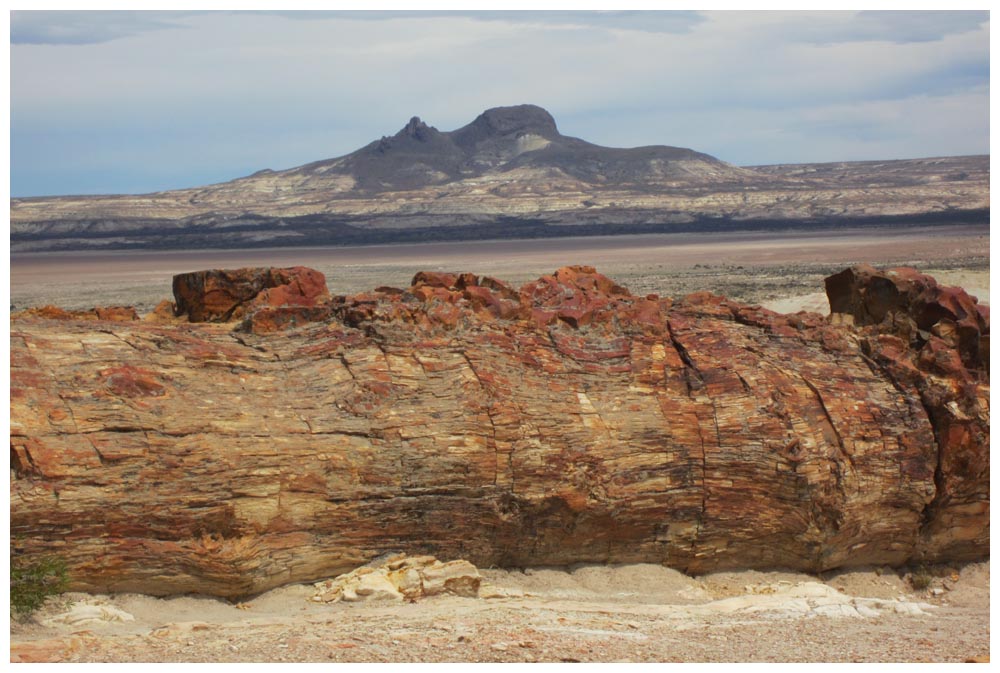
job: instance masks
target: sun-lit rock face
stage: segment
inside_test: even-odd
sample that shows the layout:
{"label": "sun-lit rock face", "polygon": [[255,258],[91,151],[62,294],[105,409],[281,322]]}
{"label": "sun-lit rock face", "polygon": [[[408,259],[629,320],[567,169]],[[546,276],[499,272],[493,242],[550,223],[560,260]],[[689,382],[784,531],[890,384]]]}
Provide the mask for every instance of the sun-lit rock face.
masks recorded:
{"label": "sun-lit rock face", "polygon": [[[780,567],[816,571],[840,567],[985,558],[989,549],[989,389],[987,364],[967,358],[961,324],[973,314],[981,339],[988,339],[988,315],[959,289],[943,289],[937,303],[966,311],[906,333],[897,329],[914,310],[909,299],[875,311],[866,269],[853,269],[830,298],[834,310],[882,315],[878,324],[841,325],[817,314],[781,315],[702,292],[675,299],[635,295],[590,267],[565,267],[518,288],[470,273],[420,272],[408,288],[381,288],[354,296],[249,303],[238,321],[191,323],[172,319],[119,322],[22,313],[11,322],[11,529],[31,554],[58,554],[67,560],[75,587],[82,589],[242,596],[290,582],[329,578],[391,551],[467,560],[481,567],[654,562],[695,573],[726,568]],[[897,270],[895,277],[924,287],[913,296],[926,297],[933,279]]]}
{"label": "sun-lit rock face", "polygon": [[261,268],[248,268],[233,270],[214,270],[194,272],[176,275],[173,280],[173,291],[175,298],[175,314],[187,316],[189,322],[224,322],[240,318],[258,308],[267,306],[276,307],[284,306],[311,307],[330,298],[324,275],[316,270],[303,267],[294,267],[285,269]]}

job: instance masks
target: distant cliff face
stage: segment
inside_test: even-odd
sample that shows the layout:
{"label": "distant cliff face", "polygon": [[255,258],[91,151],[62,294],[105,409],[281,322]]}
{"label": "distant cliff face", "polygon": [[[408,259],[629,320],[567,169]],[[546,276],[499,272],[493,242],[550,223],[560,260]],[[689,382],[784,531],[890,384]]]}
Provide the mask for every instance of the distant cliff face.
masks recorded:
{"label": "distant cliff face", "polygon": [[379,139],[348,155],[281,171],[266,170],[222,184],[135,196],[66,197],[11,200],[13,250],[90,247],[163,247],[383,242],[435,236],[434,230],[447,230],[447,238],[552,235],[574,230],[600,234],[640,227],[765,220],[829,220],[916,215],[948,217],[988,209],[988,156],[918,160],[740,168],[687,148],[660,146],[620,149],[603,147],[560,134],[552,115],[538,106],[523,105],[489,109],[463,128],[443,133],[414,116],[397,134]]}
{"label": "distant cliff face", "polygon": [[[176,308],[139,321],[129,311],[81,313],[35,311],[15,316],[11,325],[11,530],[29,554],[65,557],[77,589],[246,596],[285,583],[327,578],[393,550],[517,567],[585,562],[654,562],[696,573],[725,568],[779,567],[812,571],[854,566],[971,560],[989,555],[989,313],[966,294],[909,270],[851,269],[827,281],[835,320],[812,314],[780,315],[702,292],[675,300],[635,295],[589,267],[568,267],[517,288],[469,273],[419,273],[407,289],[384,288],[350,297],[328,297],[321,274],[302,267],[190,273],[175,280]],[[230,324],[176,321],[238,318]]]}

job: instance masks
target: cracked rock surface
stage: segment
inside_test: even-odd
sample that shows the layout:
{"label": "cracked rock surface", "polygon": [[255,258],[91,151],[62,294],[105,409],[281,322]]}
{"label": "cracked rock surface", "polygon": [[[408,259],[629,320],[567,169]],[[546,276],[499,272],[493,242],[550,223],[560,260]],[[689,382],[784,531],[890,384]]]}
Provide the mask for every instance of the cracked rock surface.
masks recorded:
{"label": "cracked rock surface", "polygon": [[[946,318],[956,325],[901,333],[902,309],[877,324],[838,325],[817,314],[781,315],[705,293],[673,299],[635,295],[589,267],[567,267],[516,290],[496,280],[465,274],[419,273],[410,287],[277,306],[267,301],[237,323],[182,323],[172,319],[120,321],[26,313],[14,316],[11,325],[11,530],[29,555],[57,554],[66,559],[76,590],[242,597],[282,585],[335,576],[391,551],[467,560],[479,567],[520,567],[594,563],[659,563],[692,573],[738,568],[780,567],[815,572],[844,567],[985,559],[989,549],[989,364],[968,350],[970,322],[988,340],[988,312]],[[947,293],[948,305],[965,311],[976,302]]]}

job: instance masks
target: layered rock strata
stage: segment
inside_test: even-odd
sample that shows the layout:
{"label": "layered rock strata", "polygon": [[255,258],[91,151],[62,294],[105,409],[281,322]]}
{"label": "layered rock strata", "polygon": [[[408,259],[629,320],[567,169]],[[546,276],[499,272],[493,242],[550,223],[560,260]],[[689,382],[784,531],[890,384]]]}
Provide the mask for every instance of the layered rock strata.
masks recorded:
{"label": "layered rock strata", "polygon": [[[946,338],[947,324],[902,335],[894,327],[913,304],[902,303],[874,324],[837,325],[817,314],[782,315],[701,292],[679,299],[639,297],[588,267],[568,267],[517,289],[471,274],[418,273],[410,288],[282,304],[258,302],[237,321],[228,323],[113,322],[19,314],[11,325],[11,532],[32,555],[57,554],[67,560],[76,589],[167,594],[190,592],[237,598],[290,582],[332,577],[392,551],[466,559],[479,566],[533,566],[593,562],[659,562],[692,573],[728,568],[779,567],[817,571],[849,566],[977,559],[989,555],[989,383],[985,363],[965,356],[968,337]],[[830,305],[859,306],[870,284],[857,269]],[[956,289],[956,334],[978,304]],[[988,339],[988,311],[974,310],[981,339]]]}

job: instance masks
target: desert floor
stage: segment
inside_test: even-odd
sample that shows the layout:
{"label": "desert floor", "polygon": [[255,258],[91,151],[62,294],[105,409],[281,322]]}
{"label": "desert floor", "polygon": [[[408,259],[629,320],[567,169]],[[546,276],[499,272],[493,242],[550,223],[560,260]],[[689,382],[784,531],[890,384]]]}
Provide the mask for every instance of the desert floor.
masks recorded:
{"label": "desert floor", "polygon": [[960,662],[989,655],[989,562],[934,568],[930,586],[917,592],[911,575],[887,568],[846,571],[817,577],[798,573],[749,571],[716,573],[694,578],[657,565],[591,566],[559,569],[481,570],[495,598],[432,597],[413,603],[313,603],[311,585],[290,585],[236,604],[198,597],[155,598],[132,594],[109,596],[70,594],[53,600],[29,622],[11,625],[11,658],[16,661],[119,662],[626,662]]}
{"label": "desert floor", "polygon": [[[776,661],[959,662],[989,655],[989,561],[925,569],[867,568],[815,576],[777,571],[726,572],[692,578],[658,565],[602,566],[542,569],[481,569],[495,598],[432,597],[414,604],[316,604],[309,585],[287,586],[237,604],[199,597],[102,596],[72,593],[52,600],[28,622],[11,622],[11,658],[18,661],[136,662],[309,661],[324,662],[559,661],[710,662]],[[11,303],[18,308],[49,303],[69,308],[124,304],[146,311],[170,295],[170,276],[184,271],[257,265],[306,265],[324,271],[333,294],[350,294],[383,285],[406,286],[418,270],[470,271],[519,284],[568,264],[591,264],[638,294],[677,296],[703,289],[784,312],[804,309],[827,312],[822,278],[854,263],[915,266],[947,285],[962,285],[984,303],[989,303],[989,228],[985,226],[849,230],[830,233],[784,232],[780,234],[670,235],[349,248],[143,253],[70,253],[14,256],[11,260]]]}
{"label": "desert floor", "polygon": [[817,306],[826,312],[823,278],[852,264],[863,262],[879,266],[914,266],[937,277],[943,284],[959,284],[988,304],[989,225],[935,227],[846,229],[829,232],[753,232],[718,234],[671,234],[332,248],[288,248],[273,250],[217,250],[139,253],[126,251],[11,255],[11,302],[16,309],[53,303],[64,308],[88,308],[98,305],[132,305],[143,313],[170,296],[173,274],[204,269],[255,266],[308,266],[323,271],[332,294],[351,294],[385,286],[408,287],[414,274],[420,270],[463,271],[492,276],[518,286],[565,265],[591,265],[639,295],[651,293],[675,297],[705,289],[734,299],[786,310]]}

